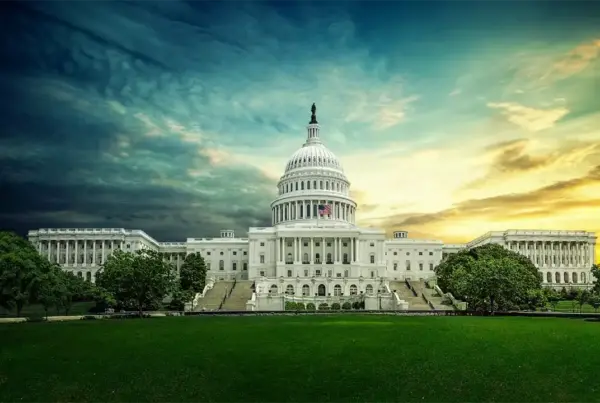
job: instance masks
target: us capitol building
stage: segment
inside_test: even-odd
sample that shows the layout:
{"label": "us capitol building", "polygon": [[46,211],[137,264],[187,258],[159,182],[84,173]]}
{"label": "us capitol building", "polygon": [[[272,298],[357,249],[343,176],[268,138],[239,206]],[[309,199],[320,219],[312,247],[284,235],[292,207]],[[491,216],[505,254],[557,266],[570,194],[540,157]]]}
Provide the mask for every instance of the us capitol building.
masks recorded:
{"label": "us capitol building", "polygon": [[41,255],[92,282],[109,255],[116,250],[133,251],[144,248],[160,251],[179,269],[186,254],[200,252],[207,264],[207,294],[220,284],[231,284],[231,280],[252,285],[242,297],[248,309],[280,309],[283,300],[309,300],[328,301],[341,296],[379,296],[379,307],[391,305],[407,307],[406,298],[396,295],[395,289],[409,283],[434,278],[434,268],[449,254],[489,243],[495,243],[529,257],[542,273],[544,285],[554,287],[572,286],[587,287],[591,285],[590,269],[594,262],[596,237],[594,233],[582,231],[538,230],[513,230],[489,232],[466,244],[445,244],[439,240],[411,239],[405,231],[396,231],[390,240],[382,229],[362,228],[356,225],[357,204],[350,195],[350,183],[338,158],[322,143],[314,103],[306,141],[289,159],[278,184],[278,195],[271,204],[272,227],[249,227],[247,238],[237,238],[232,230],[222,230],[218,238],[188,238],[186,242],[159,242],[141,230],[117,228],[75,229],[41,229],[29,231],[28,236]]}

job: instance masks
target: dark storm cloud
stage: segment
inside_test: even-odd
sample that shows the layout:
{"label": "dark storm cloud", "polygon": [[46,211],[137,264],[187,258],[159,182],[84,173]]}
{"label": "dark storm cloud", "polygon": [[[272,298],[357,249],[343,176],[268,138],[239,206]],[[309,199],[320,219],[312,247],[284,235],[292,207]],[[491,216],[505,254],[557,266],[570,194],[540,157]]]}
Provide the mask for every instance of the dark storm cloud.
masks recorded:
{"label": "dark storm cloud", "polygon": [[[140,228],[160,239],[181,239],[187,236],[212,235],[224,226],[244,233],[249,225],[267,225],[270,217],[268,206],[273,194],[273,182],[251,167],[214,163],[207,151],[219,145],[196,130],[194,99],[200,99],[207,85],[184,75],[202,56],[197,46],[190,52],[186,31],[202,29],[188,24],[184,26],[155,8],[170,8],[165,4],[146,9],[144,4],[74,2],[64,3],[37,3],[3,4],[2,23],[4,32],[0,44],[0,56],[5,63],[1,66],[0,87],[4,100],[2,107],[2,136],[0,140],[0,226],[21,232],[38,227],[117,227]],[[172,14],[183,14],[177,9],[186,5],[172,5]],[[191,175],[189,170],[200,171],[205,175]]]}

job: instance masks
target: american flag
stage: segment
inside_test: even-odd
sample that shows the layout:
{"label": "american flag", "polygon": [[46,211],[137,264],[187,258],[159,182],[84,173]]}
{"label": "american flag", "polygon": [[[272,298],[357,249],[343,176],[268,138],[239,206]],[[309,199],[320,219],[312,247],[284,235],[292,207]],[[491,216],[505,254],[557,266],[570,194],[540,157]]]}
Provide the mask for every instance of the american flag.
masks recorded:
{"label": "american flag", "polygon": [[321,216],[326,215],[330,215],[331,213],[331,206],[329,205],[319,205],[318,209]]}

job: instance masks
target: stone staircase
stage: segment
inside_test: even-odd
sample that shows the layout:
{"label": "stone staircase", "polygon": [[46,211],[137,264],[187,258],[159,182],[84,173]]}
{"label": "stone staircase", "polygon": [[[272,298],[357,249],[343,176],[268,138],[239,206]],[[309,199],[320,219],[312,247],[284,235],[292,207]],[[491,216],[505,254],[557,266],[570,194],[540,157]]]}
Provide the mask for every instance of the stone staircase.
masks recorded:
{"label": "stone staircase", "polygon": [[246,303],[251,299],[253,291],[253,287],[254,281],[242,280],[241,281],[237,281],[229,297],[225,301],[222,310],[229,311],[246,311]]}
{"label": "stone staircase", "polygon": [[455,310],[452,306],[442,304],[442,298],[433,289],[427,288],[424,281],[413,281],[408,281],[411,285],[419,295],[425,294],[428,299],[434,306],[436,310]]}
{"label": "stone staircase", "polygon": [[197,311],[204,311],[202,310],[211,311],[218,310],[221,303],[225,294],[230,290],[234,283],[233,281],[217,281],[213,286],[213,288],[207,291],[206,295],[202,298],[200,298],[198,304],[194,310]]}
{"label": "stone staircase", "polygon": [[389,285],[391,290],[395,290],[400,298],[408,302],[408,310],[431,310],[431,308],[423,299],[420,294],[418,290],[419,295],[415,297],[412,292],[407,286],[404,281],[391,281]]}

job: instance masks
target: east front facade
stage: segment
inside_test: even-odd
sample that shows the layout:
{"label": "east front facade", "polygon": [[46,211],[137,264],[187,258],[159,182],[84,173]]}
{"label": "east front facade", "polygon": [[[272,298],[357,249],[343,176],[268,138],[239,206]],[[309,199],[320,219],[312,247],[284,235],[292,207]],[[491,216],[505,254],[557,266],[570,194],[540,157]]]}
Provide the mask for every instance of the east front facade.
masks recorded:
{"label": "east front facade", "polygon": [[413,239],[404,231],[396,231],[390,239],[382,229],[362,228],[356,225],[357,204],[350,195],[350,183],[337,157],[322,143],[314,104],[306,141],[290,158],[278,184],[278,195],[271,204],[272,227],[249,227],[247,238],[237,238],[232,230],[222,230],[218,238],[189,238],[184,242],[159,242],[141,230],[117,228],[88,228],[41,229],[29,231],[28,237],[42,255],[92,282],[108,256],[116,250],[133,251],[146,248],[159,251],[179,269],[186,255],[190,253],[200,253],[206,261],[209,290],[218,283],[232,280],[250,282],[247,309],[280,309],[286,300],[324,302],[362,297],[373,308],[407,307],[407,301],[397,294],[398,282],[411,282],[434,279],[434,268],[449,254],[488,243],[495,243],[529,257],[542,274],[545,285],[555,287],[570,286],[591,287],[590,269],[594,261],[596,237],[594,233],[579,231],[512,230],[488,233],[466,244],[445,244],[439,240]]}

